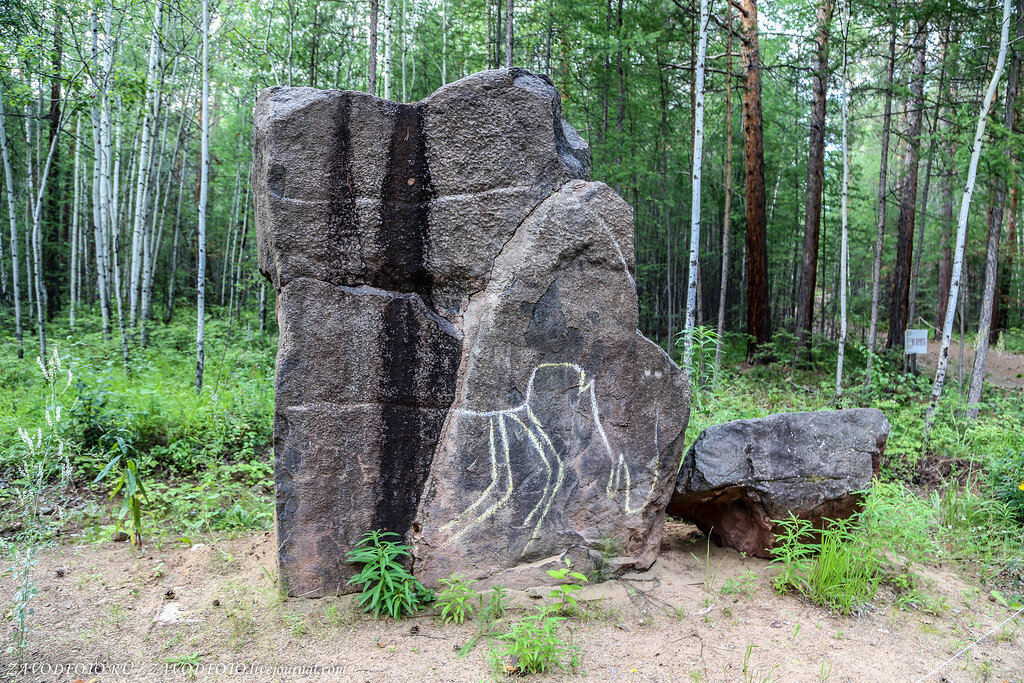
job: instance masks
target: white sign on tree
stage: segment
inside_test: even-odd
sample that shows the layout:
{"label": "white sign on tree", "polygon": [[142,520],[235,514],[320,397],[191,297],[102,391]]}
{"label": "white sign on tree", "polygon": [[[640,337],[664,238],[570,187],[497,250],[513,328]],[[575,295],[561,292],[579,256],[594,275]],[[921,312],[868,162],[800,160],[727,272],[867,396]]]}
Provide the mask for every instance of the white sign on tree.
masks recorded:
{"label": "white sign on tree", "polygon": [[905,354],[926,354],[928,349],[928,330],[922,329],[905,329]]}

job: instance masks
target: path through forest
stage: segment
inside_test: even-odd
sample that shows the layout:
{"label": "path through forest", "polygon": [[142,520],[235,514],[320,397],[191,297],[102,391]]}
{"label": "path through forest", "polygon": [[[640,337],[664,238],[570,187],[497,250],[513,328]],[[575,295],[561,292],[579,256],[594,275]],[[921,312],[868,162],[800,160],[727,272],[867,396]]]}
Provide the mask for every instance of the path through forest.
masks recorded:
{"label": "path through forest", "polygon": [[[986,364],[986,379],[991,385],[1005,389],[1024,389],[1024,354],[1001,352],[990,346]],[[960,343],[954,340],[951,344],[949,352],[949,366],[947,378],[955,378],[959,376],[960,358]],[[920,362],[933,374],[939,353],[940,343],[929,340],[929,353],[919,357]],[[964,348],[963,367],[963,377],[965,383],[969,382],[974,359],[975,349],[968,345]]]}

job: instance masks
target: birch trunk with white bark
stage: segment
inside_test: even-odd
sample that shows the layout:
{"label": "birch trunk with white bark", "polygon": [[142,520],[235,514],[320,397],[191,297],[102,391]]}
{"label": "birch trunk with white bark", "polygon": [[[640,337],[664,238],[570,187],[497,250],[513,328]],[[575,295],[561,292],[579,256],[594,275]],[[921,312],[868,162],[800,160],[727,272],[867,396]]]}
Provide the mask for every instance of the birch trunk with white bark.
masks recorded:
{"label": "birch trunk with white bark", "polygon": [[10,246],[12,266],[12,290],[14,302],[15,322],[15,334],[18,359],[24,357],[22,316],[19,280],[19,266],[16,209],[13,185],[13,176],[7,142],[6,129],[6,122],[4,114],[2,82],[0,85],[0,148],[4,169],[10,231]]}
{"label": "birch trunk with white bark", "polygon": [[150,140],[157,112],[155,80],[158,61],[162,2],[155,2],[153,29],[148,60],[145,87],[146,97],[137,165],[135,203],[131,250],[131,268],[129,288],[130,327],[137,326],[141,270],[144,257],[143,233],[148,199],[151,168]]}
{"label": "birch trunk with white bark", "polygon": [[208,65],[209,61],[209,0],[203,0],[202,19],[202,66],[201,127],[200,195],[198,209],[197,312],[196,354],[196,368],[195,385],[198,394],[202,390],[204,369],[205,311],[206,241],[209,164],[209,111],[208,107],[209,85]]}
{"label": "birch trunk with white bark", "polygon": [[[961,201],[950,285],[949,300],[955,302],[959,299],[968,219],[977,176],[977,172],[988,115],[995,98],[998,85],[1005,63],[1009,38],[1009,27],[1011,11],[1011,0],[1003,0],[1003,11],[1001,27],[1000,47],[994,73],[988,86],[978,119],[968,171],[965,190]],[[948,307],[929,406],[927,410],[923,438],[927,439],[933,424],[939,400],[941,396],[948,364],[949,349],[955,315],[953,307]]]}
{"label": "birch trunk with white bark", "polygon": [[683,369],[692,387],[694,381],[692,375],[693,345],[699,264],[701,192],[701,172],[703,152],[704,125],[705,67],[707,49],[709,13],[709,0],[701,0],[699,24],[699,34],[695,67],[694,133],[693,140],[691,209],[691,225],[687,300],[684,345],[684,356]]}

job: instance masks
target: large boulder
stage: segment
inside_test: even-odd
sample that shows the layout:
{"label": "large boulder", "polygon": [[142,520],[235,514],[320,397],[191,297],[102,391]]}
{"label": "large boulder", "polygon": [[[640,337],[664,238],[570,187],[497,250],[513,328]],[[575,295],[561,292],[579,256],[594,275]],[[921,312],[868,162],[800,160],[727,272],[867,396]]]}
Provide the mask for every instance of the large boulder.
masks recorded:
{"label": "large boulder", "polygon": [[717,543],[760,557],[769,557],[775,541],[776,520],[788,517],[790,513],[813,522],[819,529],[824,520],[846,518],[858,508],[861,498],[857,493],[867,488],[878,470],[889,432],[889,423],[878,409],[853,409],[832,411],[776,414],[761,419],[736,420],[704,429],[684,457],[667,513],[692,521]]}
{"label": "large boulder", "polygon": [[280,336],[275,383],[276,517],[281,575],[291,595],[326,595],[344,591],[353,570],[343,556],[369,528],[395,531],[413,545],[413,572],[429,583],[455,572],[519,587],[547,578],[543,570],[567,556],[582,569],[607,561],[607,548],[620,548],[616,566],[646,568],[656,556],[688,419],[689,397],[682,374],[666,354],[639,334],[631,208],[606,185],[588,182],[589,147],[561,117],[561,98],[548,79],[516,68],[478,73],[444,87],[417,104],[396,104],[362,93],[276,87],[261,92],[255,111],[253,172],[260,268],[277,290]]}

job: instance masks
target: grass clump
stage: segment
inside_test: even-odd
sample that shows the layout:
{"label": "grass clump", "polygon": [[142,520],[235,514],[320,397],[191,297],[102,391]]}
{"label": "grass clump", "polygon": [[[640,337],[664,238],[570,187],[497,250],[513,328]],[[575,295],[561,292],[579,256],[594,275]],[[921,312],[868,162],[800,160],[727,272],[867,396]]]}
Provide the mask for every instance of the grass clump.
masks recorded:
{"label": "grass clump", "polygon": [[385,615],[398,619],[414,613],[433,600],[433,594],[405,569],[401,562],[409,556],[409,546],[388,539],[399,535],[393,532],[373,530],[366,533],[353,549],[346,554],[348,562],[363,565],[361,571],[351,578],[348,583],[362,585],[362,592],[359,603],[362,608],[378,616]]}
{"label": "grass clump", "polygon": [[843,614],[850,614],[874,597],[884,576],[883,569],[885,562],[881,549],[860,526],[860,515],[832,522],[818,532],[810,521],[798,518],[790,512],[789,518],[777,521],[777,547],[772,551],[776,558],[772,561],[782,569],[773,582],[779,592],[793,590],[807,597],[817,604],[831,608]]}

